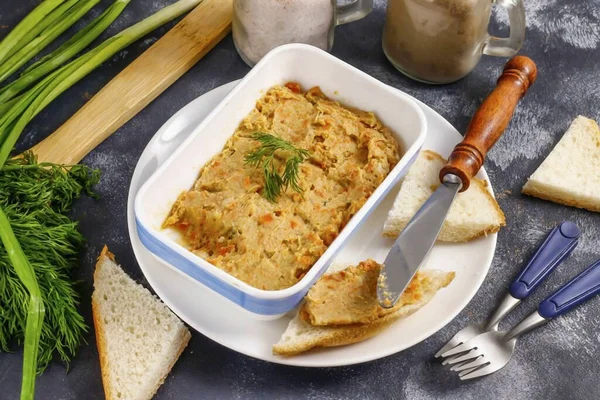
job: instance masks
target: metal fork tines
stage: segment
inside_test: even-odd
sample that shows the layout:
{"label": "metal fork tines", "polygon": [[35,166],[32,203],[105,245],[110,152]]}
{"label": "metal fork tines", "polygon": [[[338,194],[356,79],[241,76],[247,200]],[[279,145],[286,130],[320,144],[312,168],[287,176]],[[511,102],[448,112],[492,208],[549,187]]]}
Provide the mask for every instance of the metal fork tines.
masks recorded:
{"label": "metal fork tines", "polygon": [[516,342],[518,337],[558,316],[562,315],[600,293],[600,259],[556,292],[540,303],[538,310],[530,315],[508,332],[498,331],[487,332],[479,335],[462,344],[443,353],[442,357],[447,358],[447,364],[452,365],[451,370],[459,372],[460,379],[464,380],[484,376],[503,368],[510,360],[515,350]]}
{"label": "metal fork tines", "polygon": [[[499,322],[513,309],[522,301],[513,297],[512,295],[508,294],[501,303],[487,323],[471,324],[461,330],[450,339],[435,355],[436,359],[448,351],[466,342],[472,338],[488,331],[497,331]],[[444,360],[444,364],[446,364],[448,360]]]}
{"label": "metal fork tines", "polygon": [[[536,289],[539,285],[571,252],[577,245],[580,232],[577,226],[573,222],[565,221],[550,232],[548,236],[538,249],[529,262],[509,287],[509,292],[503,300],[487,323],[472,324],[462,329],[456,334],[435,354],[436,358],[441,356],[442,354],[480,334],[490,331],[497,331],[499,322],[524,299]],[[448,359],[443,363],[448,363]]]}
{"label": "metal fork tines", "polygon": [[514,352],[517,338],[522,334],[547,322],[537,311],[528,317],[513,329],[508,332],[501,331],[489,332],[479,335],[462,345],[458,346],[444,354],[445,357],[455,356],[448,360],[448,364],[452,365],[451,370],[459,372],[459,376],[462,380],[474,378],[486,375],[494,372],[502,368],[508,363]]}

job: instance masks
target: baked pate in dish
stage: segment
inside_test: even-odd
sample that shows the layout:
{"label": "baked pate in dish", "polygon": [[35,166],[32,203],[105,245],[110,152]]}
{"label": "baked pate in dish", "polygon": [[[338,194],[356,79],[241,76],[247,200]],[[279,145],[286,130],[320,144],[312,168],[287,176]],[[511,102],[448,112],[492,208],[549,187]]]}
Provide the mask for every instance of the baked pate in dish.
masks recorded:
{"label": "baked pate in dish", "polygon": [[[322,255],[350,219],[362,206],[400,160],[401,150],[391,131],[382,124],[373,113],[347,107],[329,99],[316,86],[304,92],[296,82],[270,88],[256,103],[255,107],[240,124],[223,149],[202,168],[192,188],[180,194],[162,228],[175,228],[182,233],[186,247],[205,260],[251,286],[265,290],[281,290],[295,285]],[[248,163],[248,155],[265,145],[256,139],[259,133],[280,139],[309,155],[298,165],[294,191],[285,185],[276,199],[266,195],[265,168]],[[275,172],[285,176],[286,156],[292,151],[282,148],[274,153],[272,163]]]}

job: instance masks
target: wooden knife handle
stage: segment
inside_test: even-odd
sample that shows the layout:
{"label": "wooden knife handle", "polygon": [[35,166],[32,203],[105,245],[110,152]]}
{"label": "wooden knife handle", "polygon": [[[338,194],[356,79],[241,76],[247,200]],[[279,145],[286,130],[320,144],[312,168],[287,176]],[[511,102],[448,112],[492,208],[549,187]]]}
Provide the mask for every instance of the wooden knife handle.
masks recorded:
{"label": "wooden knife handle", "polygon": [[439,175],[441,182],[447,174],[452,174],[458,176],[462,182],[461,192],[467,190],[470,184],[470,179],[474,177],[482,166],[487,153],[502,135],[512,117],[518,102],[525,94],[537,77],[537,68],[535,64],[530,58],[523,56],[516,56],[508,61],[494,89],[483,102],[474,115],[468,127],[464,138],[454,149],[448,160],[447,165],[442,168]]}

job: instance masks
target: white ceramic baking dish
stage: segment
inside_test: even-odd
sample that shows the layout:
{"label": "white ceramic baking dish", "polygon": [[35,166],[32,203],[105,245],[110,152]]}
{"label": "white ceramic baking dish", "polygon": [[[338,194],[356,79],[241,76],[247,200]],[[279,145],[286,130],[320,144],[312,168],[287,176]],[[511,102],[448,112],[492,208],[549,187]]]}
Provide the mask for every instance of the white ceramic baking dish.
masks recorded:
{"label": "white ceramic baking dish", "polygon": [[[351,234],[404,175],[414,160],[425,139],[427,129],[425,115],[410,97],[390,87],[322,50],[308,45],[292,44],[276,48],[263,58],[240,82],[142,186],[136,197],[134,207],[138,232],[141,241],[148,250],[168,266],[176,269],[228,299],[257,318],[274,319],[282,316],[295,307],[314,283],[326,270]],[[403,152],[401,160],[305,276],[297,284],[284,290],[268,291],[257,289],[237,279],[199,257],[180,244],[178,233],[171,229],[161,230],[161,225],[180,193],[192,187],[202,166],[223,149],[227,140],[234,132],[241,121],[254,107],[257,100],[271,87],[290,81],[297,82],[305,89],[318,85],[326,95],[342,104],[374,112],[381,121],[394,132]]]}

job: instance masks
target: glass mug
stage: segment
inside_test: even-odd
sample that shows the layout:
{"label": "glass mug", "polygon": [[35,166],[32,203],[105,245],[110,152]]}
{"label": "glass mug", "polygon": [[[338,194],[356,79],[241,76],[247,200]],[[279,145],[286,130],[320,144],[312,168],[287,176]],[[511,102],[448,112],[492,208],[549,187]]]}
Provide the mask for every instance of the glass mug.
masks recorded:
{"label": "glass mug", "polygon": [[395,67],[410,78],[427,83],[443,84],[457,81],[471,72],[475,67],[483,54],[495,56],[510,57],[516,54],[522,46],[525,34],[525,14],[522,0],[499,0],[498,4],[507,9],[510,23],[510,36],[506,38],[499,38],[488,35],[488,28],[493,0],[388,0],[383,37],[383,48],[387,57]]}
{"label": "glass mug", "polygon": [[359,20],[369,14],[372,10],[373,0],[358,0],[342,5],[338,5],[336,0],[233,0],[233,14],[232,31],[235,47],[242,58],[249,66],[253,66],[268,52],[278,46],[290,43],[301,43],[313,45],[329,52],[333,45],[334,30],[335,26]]}

